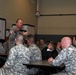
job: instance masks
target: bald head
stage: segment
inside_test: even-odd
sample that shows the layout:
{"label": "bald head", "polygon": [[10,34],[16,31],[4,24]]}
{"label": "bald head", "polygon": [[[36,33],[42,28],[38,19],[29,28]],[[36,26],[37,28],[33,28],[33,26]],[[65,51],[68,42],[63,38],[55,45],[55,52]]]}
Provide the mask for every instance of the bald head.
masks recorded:
{"label": "bald head", "polygon": [[72,41],[70,37],[64,37],[63,39],[62,37],[61,44],[62,49],[65,48],[69,47],[72,43]]}

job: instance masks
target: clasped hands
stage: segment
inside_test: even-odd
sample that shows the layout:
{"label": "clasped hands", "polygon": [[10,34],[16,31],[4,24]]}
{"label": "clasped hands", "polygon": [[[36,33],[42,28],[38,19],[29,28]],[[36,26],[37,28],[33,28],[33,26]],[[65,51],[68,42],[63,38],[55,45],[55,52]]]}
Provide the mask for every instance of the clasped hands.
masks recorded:
{"label": "clasped hands", "polygon": [[54,59],[52,57],[48,59],[48,63],[52,62]]}

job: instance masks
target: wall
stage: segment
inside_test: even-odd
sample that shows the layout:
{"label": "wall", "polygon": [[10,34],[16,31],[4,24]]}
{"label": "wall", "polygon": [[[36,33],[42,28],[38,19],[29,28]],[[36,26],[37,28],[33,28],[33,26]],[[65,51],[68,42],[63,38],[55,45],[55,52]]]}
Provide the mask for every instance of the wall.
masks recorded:
{"label": "wall", "polygon": [[[56,35],[54,34],[59,35],[75,35],[76,33],[76,4],[76,0],[40,0],[40,14],[42,15],[46,15],[44,16],[40,16],[38,19],[38,34],[45,35]],[[60,15],[62,14],[75,14],[75,15]],[[57,15],[59,16],[56,16]]]}
{"label": "wall", "polygon": [[59,40],[60,42],[62,38],[66,36],[71,38],[72,40],[74,36],[75,35],[57,35],[59,34],[55,35],[53,35],[47,34],[49,35],[43,34],[39,34],[35,35],[35,37],[36,41],[42,39],[40,38],[44,38],[44,39],[46,42],[51,41],[53,41],[57,43]]}
{"label": "wall", "polygon": [[37,26],[37,17],[35,17],[36,9],[36,0],[0,0],[0,18],[5,18],[7,22],[7,24],[6,28],[9,29],[12,25],[12,24],[16,23],[15,22],[18,18],[22,18],[24,23],[25,24],[29,24]]}

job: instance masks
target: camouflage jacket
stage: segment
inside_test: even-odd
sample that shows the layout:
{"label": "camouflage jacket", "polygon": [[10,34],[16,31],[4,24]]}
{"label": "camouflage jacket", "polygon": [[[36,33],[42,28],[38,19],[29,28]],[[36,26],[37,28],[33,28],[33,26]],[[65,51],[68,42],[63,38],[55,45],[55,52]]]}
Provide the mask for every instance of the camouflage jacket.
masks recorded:
{"label": "camouflage jacket", "polygon": [[52,64],[56,66],[58,66],[62,64],[63,62],[65,65],[65,70],[66,72],[76,74],[76,48],[75,47],[71,45],[71,46],[62,50],[59,54],[51,63]]}
{"label": "camouflage jacket", "polygon": [[[30,62],[34,62],[37,61],[42,60],[41,50],[34,44],[31,44],[29,47],[29,49],[31,53],[31,55]],[[29,72],[29,74],[36,74],[38,72],[38,68],[31,68]]]}
{"label": "camouflage jacket", "polygon": [[29,63],[30,61],[30,54],[31,54],[28,48],[27,49],[24,45],[20,44],[12,48],[11,49],[9,53],[8,59],[7,60],[5,64],[0,71],[0,73],[3,73],[1,74],[0,75],[28,75],[28,71],[30,71],[26,68],[27,67],[22,64]]}
{"label": "camouflage jacket", "polygon": [[[13,28],[11,28],[10,31],[11,32],[13,33],[9,35],[9,49],[10,49],[15,46],[15,38],[17,34],[22,34],[24,33],[20,30],[17,30]],[[26,37],[25,34],[24,37]]]}
{"label": "camouflage jacket", "polygon": [[34,44],[31,44],[29,47],[30,52],[31,50],[31,62],[42,60],[42,57],[40,49]]}

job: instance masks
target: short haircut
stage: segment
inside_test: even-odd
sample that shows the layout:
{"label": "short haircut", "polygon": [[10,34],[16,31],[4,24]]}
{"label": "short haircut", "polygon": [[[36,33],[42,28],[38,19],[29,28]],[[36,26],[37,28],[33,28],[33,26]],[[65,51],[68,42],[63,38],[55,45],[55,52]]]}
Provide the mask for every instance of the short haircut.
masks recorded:
{"label": "short haircut", "polygon": [[19,20],[23,20],[19,18],[19,19],[16,20],[16,24]]}
{"label": "short haircut", "polygon": [[32,43],[34,43],[34,35],[30,34],[27,36],[27,40],[28,40]]}
{"label": "short haircut", "polygon": [[41,38],[39,39],[45,41],[45,39],[43,38]]}
{"label": "short haircut", "polygon": [[72,43],[72,41],[70,37],[63,37],[61,41],[61,43],[67,44],[71,45]]}
{"label": "short haircut", "polygon": [[17,42],[23,43],[23,39],[24,39],[22,34],[17,34],[16,37]]}

